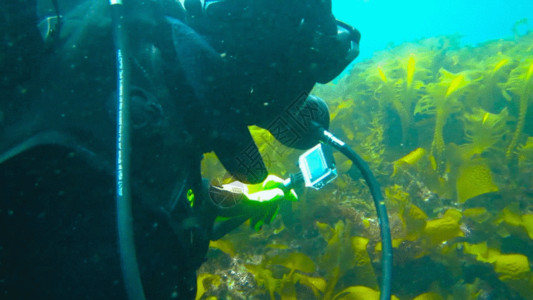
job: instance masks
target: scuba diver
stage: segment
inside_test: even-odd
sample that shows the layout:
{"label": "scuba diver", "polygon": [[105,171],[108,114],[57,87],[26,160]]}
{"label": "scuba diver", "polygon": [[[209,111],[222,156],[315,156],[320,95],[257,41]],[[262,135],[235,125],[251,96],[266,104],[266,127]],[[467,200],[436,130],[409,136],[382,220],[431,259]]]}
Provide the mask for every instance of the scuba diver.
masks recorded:
{"label": "scuba diver", "polygon": [[[218,239],[247,220],[256,229],[270,222],[277,212],[280,201],[298,199],[293,190],[282,187],[279,177],[270,176],[247,127],[255,125],[268,129],[279,141],[290,147],[306,149],[318,142],[310,124],[316,122],[326,129],[330,121],[326,104],[319,98],[308,94],[317,82],[324,83],[334,79],[358,54],[359,32],[338,21],[331,14],[331,1],[267,0],[185,0],[184,5],[174,0],[124,2],[124,25],[127,30],[127,62],[130,66],[128,90],[131,107],[131,149],[126,149],[131,157],[132,222],[141,282],[147,299],[194,299],[196,292],[196,271],[205,260],[210,240]],[[70,1],[14,0],[0,3],[2,39],[0,58],[2,99],[0,103],[0,296],[5,299],[125,299],[127,294],[121,271],[117,232],[115,189],[116,102],[117,91],[112,17],[107,0]],[[203,154],[211,151],[215,153],[227,171],[245,187],[249,184],[260,184],[237,190],[229,186],[212,186],[201,177],[200,166]]]}

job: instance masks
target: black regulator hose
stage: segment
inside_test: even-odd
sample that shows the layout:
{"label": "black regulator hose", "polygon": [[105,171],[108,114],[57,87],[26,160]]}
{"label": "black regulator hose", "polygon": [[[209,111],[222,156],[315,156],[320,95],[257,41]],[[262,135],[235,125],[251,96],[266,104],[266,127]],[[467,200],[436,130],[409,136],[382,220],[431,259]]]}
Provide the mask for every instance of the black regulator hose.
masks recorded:
{"label": "black regulator hose", "polygon": [[130,174],[130,107],[129,86],[130,74],[128,61],[127,40],[127,34],[124,22],[124,8],[121,0],[109,0],[112,18],[116,58],[117,84],[117,105],[116,118],[117,122],[116,149],[116,200],[118,241],[121,267],[124,283],[128,298],[131,300],[145,300],[145,297],[138,265],[134,238],[132,208]]}
{"label": "black regulator hose", "polygon": [[375,206],[380,227],[382,244],[382,275],[380,300],[389,300],[391,296],[392,259],[392,244],[388,216],[384,198],[381,192],[379,184],[366,162],[352,149],[348,145],[328,131],[321,128],[319,128],[320,140],[323,143],[332,146],[342,153],[354,163],[358,167],[369,188],[374,201]]}

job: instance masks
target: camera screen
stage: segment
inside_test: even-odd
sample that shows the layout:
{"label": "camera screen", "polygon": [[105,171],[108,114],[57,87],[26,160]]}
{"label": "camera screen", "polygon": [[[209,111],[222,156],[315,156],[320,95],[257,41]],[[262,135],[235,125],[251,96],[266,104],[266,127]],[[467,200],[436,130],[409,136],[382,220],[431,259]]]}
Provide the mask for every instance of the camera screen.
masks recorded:
{"label": "camera screen", "polygon": [[319,179],[328,171],[328,169],[326,165],[322,154],[321,151],[316,151],[316,150],[309,153],[309,154],[306,158],[309,168],[310,174],[310,181],[313,182]]}
{"label": "camera screen", "polygon": [[322,144],[318,144],[300,156],[299,161],[299,166],[306,186],[311,187],[316,189],[320,189],[335,178],[336,178],[337,174],[333,157],[330,150],[326,148],[324,148]]}

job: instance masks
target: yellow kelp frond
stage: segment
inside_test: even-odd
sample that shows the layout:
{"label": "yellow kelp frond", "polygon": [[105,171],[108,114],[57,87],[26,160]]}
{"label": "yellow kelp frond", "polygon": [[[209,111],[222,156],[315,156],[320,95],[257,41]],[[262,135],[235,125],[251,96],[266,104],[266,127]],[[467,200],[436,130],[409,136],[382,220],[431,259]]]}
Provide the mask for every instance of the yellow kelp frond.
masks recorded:
{"label": "yellow kelp frond", "polygon": [[438,294],[433,292],[428,292],[430,293],[426,293],[416,296],[418,297],[413,298],[413,300],[443,300],[443,297]]}
{"label": "yellow kelp frond", "polygon": [[[342,221],[338,221],[333,229],[334,233],[327,241],[327,246],[325,252],[320,259],[321,263],[321,269],[326,270],[328,279],[324,297],[324,299],[331,299],[335,290],[335,288],[339,279],[359,264],[362,271],[366,272],[370,272],[371,265],[366,265],[364,260],[366,249],[365,240],[358,238],[354,240],[350,235],[350,223],[345,223]],[[356,279],[364,283],[373,285],[375,277]],[[328,229],[323,228],[321,231],[328,235]]]}
{"label": "yellow kelp frond", "polygon": [[201,171],[202,177],[210,179],[212,184],[216,185],[220,185],[228,182],[223,182],[227,178],[231,179],[231,177],[227,171],[224,168],[213,151],[208,153],[205,153],[203,158],[201,162]]}
{"label": "yellow kelp frond", "polygon": [[[403,239],[397,238],[399,239],[392,239],[392,245],[393,249],[396,249],[400,247],[405,240]],[[375,247],[374,250],[376,252],[381,252],[382,250],[382,242],[378,242]]]}
{"label": "yellow kelp frond", "polygon": [[414,55],[410,55],[408,60],[407,67],[407,77],[406,75],[407,87],[409,88],[412,86],[415,70],[416,63],[414,57]]}
{"label": "yellow kelp frond", "polygon": [[471,80],[468,79],[467,72],[463,72],[455,74],[447,71],[441,68],[440,73],[439,81],[428,85],[426,90],[428,95],[424,97],[416,104],[415,113],[428,114],[435,113],[435,125],[431,150],[431,154],[435,157],[439,173],[444,173],[445,160],[443,156],[445,149],[445,144],[443,134],[443,129],[449,115],[453,112],[457,111],[461,106],[460,97],[466,90],[465,88],[471,84]]}
{"label": "yellow kelp frond", "polygon": [[333,153],[334,158],[338,172],[342,174],[348,172],[352,166],[353,162],[345,157],[347,156],[345,156],[339,152],[334,152],[336,153]]}
{"label": "yellow kelp frond", "polygon": [[475,255],[477,260],[481,262],[493,263],[497,260],[500,255],[500,251],[497,249],[487,247],[487,242],[484,242],[476,244],[472,244],[465,242],[464,245],[464,252],[468,254]]}
{"label": "yellow kelp frond", "polygon": [[512,71],[506,84],[506,88],[515,95],[520,96],[524,94],[524,92],[530,92],[532,88],[530,84],[533,76],[533,57],[523,61],[514,69]]}
{"label": "yellow kelp frond", "polygon": [[462,90],[471,82],[468,75],[469,72],[463,71],[464,72],[454,73],[450,72],[443,68],[439,69],[439,77],[438,81],[428,86],[428,94],[435,98],[438,105],[443,105],[447,98]]}
{"label": "yellow kelp frond", "polygon": [[384,71],[382,67],[380,66],[378,66],[377,69],[379,76],[379,77],[382,81],[386,83],[388,81]]}
{"label": "yellow kelp frond", "polygon": [[289,249],[290,247],[284,244],[267,244],[266,246],[267,248],[283,250]]}
{"label": "yellow kelp frond", "polygon": [[519,100],[518,104],[519,108],[519,112],[515,131],[514,131],[512,139],[506,151],[506,157],[509,161],[515,154],[515,149],[518,144],[519,139],[524,127],[528,104],[533,98],[533,59],[529,59],[522,63],[512,71],[509,79],[506,85],[507,86],[507,90],[514,94]]}
{"label": "yellow kelp frond", "polygon": [[253,275],[256,282],[259,287],[264,287],[268,291],[271,300],[275,300],[275,293],[281,286],[281,279],[277,279],[273,277],[272,271],[266,268],[262,265],[245,264],[246,269]]}
{"label": "yellow kelp frond", "polygon": [[320,277],[314,277],[310,276],[300,273],[295,273],[294,277],[296,281],[311,288],[316,298],[319,299],[320,297],[320,293],[318,292],[324,293],[326,286],[326,281],[324,278]]}
{"label": "yellow kelp frond", "polygon": [[291,276],[293,272],[297,270],[302,272],[309,273],[313,273],[316,269],[315,264],[312,259],[307,256],[306,254],[297,252],[292,252],[290,253],[286,253],[275,256],[269,260],[270,264],[279,265],[287,268],[291,271],[289,276]]}
{"label": "yellow kelp frond", "polygon": [[533,239],[533,214],[526,214],[521,217],[522,219],[522,225],[527,232],[529,236],[530,239]]}
{"label": "yellow kelp frond", "polygon": [[496,272],[499,276],[500,280],[517,279],[523,279],[530,275],[531,271],[528,258],[521,254],[507,254],[503,255],[500,255],[496,260],[494,264],[494,268]]}
{"label": "yellow kelp frond", "polygon": [[510,225],[518,227],[522,224],[522,219],[516,207],[505,207],[502,212],[502,215],[498,221],[499,222],[503,221],[504,222]]}
{"label": "yellow kelp frond", "polygon": [[391,106],[397,114],[400,120],[402,128],[402,143],[405,143],[412,121],[412,112],[415,101],[419,98],[425,84],[424,80],[429,78],[428,71],[418,66],[414,53],[403,51],[407,53],[389,53],[376,56],[378,62],[374,67],[373,74],[369,74],[367,81],[370,85],[370,89],[376,90],[374,96],[380,105],[380,108],[387,108]]}
{"label": "yellow kelp frond", "polygon": [[509,56],[500,53],[496,56],[492,56],[485,59],[479,62],[479,69],[484,69],[480,72],[483,72],[483,82],[491,84],[496,84],[505,81],[507,76],[510,69],[513,65],[513,59]]}
{"label": "yellow kelp frond", "polygon": [[316,225],[319,232],[327,243],[331,239],[335,233],[335,230],[329,225],[328,224],[317,221],[316,220]]}
{"label": "yellow kelp frond", "polygon": [[400,211],[406,207],[410,202],[410,194],[405,191],[404,187],[400,185],[394,184],[394,185],[386,187],[385,190],[385,197],[395,206],[400,208]]}
{"label": "yellow kelp frond", "polygon": [[350,244],[349,225],[347,229],[343,221],[338,221],[335,225],[334,229],[334,233],[331,237],[327,242],[328,244],[326,248],[326,251],[322,258],[323,267],[332,271],[336,267],[340,268],[341,273],[343,273],[354,265],[355,259],[350,249],[348,249],[344,246]]}
{"label": "yellow kelp frond", "polygon": [[399,78],[398,70],[400,67],[400,63],[396,57],[389,55],[383,56],[376,57],[368,67],[364,75],[368,78],[366,78],[371,85],[386,84],[393,83]]}
{"label": "yellow kelp frond", "polygon": [[468,84],[468,82],[465,77],[464,74],[459,74],[455,77],[454,77],[447,89],[446,92],[445,96],[446,98],[450,96]]}
{"label": "yellow kelp frond", "polygon": [[213,288],[214,287],[218,287],[221,283],[221,279],[219,275],[204,273],[199,275],[198,274],[197,285],[197,289],[196,298],[194,299],[198,300],[201,299],[205,292]]}
{"label": "yellow kelp frond", "polygon": [[430,71],[426,68],[422,67],[418,63],[422,55],[420,54],[411,53],[406,57],[400,57],[399,60],[401,63],[397,72],[399,74],[397,80],[396,86],[399,100],[405,102],[405,104],[412,103],[415,99],[409,99],[409,97],[416,96],[417,92],[422,92],[421,90],[432,77]]}
{"label": "yellow kelp frond", "polygon": [[233,245],[230,241],[222,239],[221,239],[214,241],[210,241],[209,246],[210,248],[214,248],[218,249],[234,258],[235,254],[235,249]]}
{"label": "yellow kelp frond", "polygon": [[[379,300],[380,292],[365,286],[352,286],[343,290],[336,295],[333,299],[336,300]],[[392,295],[390,299],[397,300],[399,299],[396,296]]]}
{"label": "yellow kelp frond", "polygon": [[482,70],[480,74],[479,87],[474,97],[477,103],[472,102],[468,105],[477,105],[492,112],[500,110],[506,98],[508,100],[510,97],[505,89],[504,84],[507,81],[510,71],[514,65],[514,60],[507,56],[503,55],[497,55],[499,56],[486,58],[478,68]]}
{"label": "yellow kelp frond", "polygon": [[298,154],[294,149],[286,146],[279,142],[268,130],[255,126],[248,126],[249,130],[269,172],[283,176],[285,176],[287,169],[287,161],[297,161]]}
{"label": "yellow kelp frond", "polygon": [[498,278],[508,286],[519,294],[524,299],[531,299],[532,297],[533,276],[532,275],[528,257],[522,254],[501,254],[493,264],[494,270],[498,275]]}
{"label": "yellow kelp frond", "polygon": [[500,215],[496,221],[496,224],[501,224],[502,222],[506,224],[510,225],[514,227],[522,227],[527,233],[530,239],[533,239],[533,214],[529,213],[521,215],[520,209],[515,205],[511,204],[503,209]]}
{"label": "yellow kelp frond", "polygon": [[412,120],[414,104],[423,94],[423,89],[426,85],[425,81],[429,78],[427,70],[417,66],[417,61],[414,53],[410,53],[407,58],[403,57],[398,58],[400,64],[397,70],[396,69],[397,76],[394,83],[394,97],[390,100],[400,119],[402,130],[402,144],[405,144],[408,138],[409,129],[412,127]]}
{"label": "yellow kelp frond", "polygon": [[490,219],[491,215],[487,210],[485,207],[475,207],[473,208],[469,208],[464,210],[463,213],[463,217],[467,218],[481,224]]}
{"label": "yellow kelp frond", "polygon": [[490,148],[494,147],[495,144],[502,141],[504,135],[507,131],[507,123],[509,119],[507,108],[503,109],[500,113],[494,114],[486,111],[481,108],[474,108],[473,113],[466,113],[464,116],[465,124],[465,137],[471,144],[468,145],[468,155],[464,155],[467,159],[473,155],[480,154],[486,151]]}
{"label": "yellow kelp frond", "polygon": [[436,105],[434,100],[431,96],[425,95],[417,102],[415,108],[413,112],[414,115],[432,115],[436,113]]}
{"label": "yellow kelp frond", "polygon": [[495,74],[499,71],[505,66],[511,62],[512,61],[508,58],[503,58],[497,63],[491,71],[491,74]]}
{"label": "yellow kelp frond", "polygon": [[387,76],[384,69],[377,67],[377,76],[371,77],[368,80],[370,81],[376,78],[372,86],[374,86],[374,97],[378,102],[378,104],[382,105],[390,103],[394,100],[395,96],[395,89],[394,91],[396,79],[392,79]]}
{"label": "yellow kelp frond", "polygon": [[406,239],[413,241],[418,239],[424,228],[428,219],[428,217],[423,210],[411,202],[411,195],[405,191],[403,187],[399,185],[393,185],[395,186],[390,186],[385,189],[386,198],[394,205],[393,208],[398,206],[399,216],[402,222],[406,232],[403,234]]}
{"label": "yellow kelp frond", "polygon": [[418,238],[425,228],[427,224],[428,217],[422,209],[415,205],[411,203],[405,210],[402,214],[402,220],[403,220],[407,230],[407,235],[406,239],[415,241],[414,240]]}
{"label": "yellow kelp frond", "polygon": [[372,118],[367,128],[368,132],[363,135],[359,133],[359,138],[357,139],[362,150],[361,155],[369,164],[375,174],[384,174],[388,173],[383,170],[383,163],[384,165],[383,155],[385,151],[384,136],[384,119],[381,111],[377,111],[372,114]]}
{"label": "yellow kelp frond", "polygon": [[367,247],[369,240],[368,238],[360,237],[352,237],[351,242],[354,253],[355,261],[355,265],[354,270],[357,278],[356,279],[357,284],[378,288],[378,284],[371,261],[371,259],[367,251]]}
{"label": "yellow kelp frond", "polygon": [[281,299],[288,300],[297,300],[297,294],[295,285],[294,276],[290,276],[286,274],[285,273],[280,281],[280,286],[277,292],[280,295]]}
{"label": "yellow kelp frond", "polygon": [[485,193],[495,192],[499,190],[492,179],[492,173],[485,160],[480,158],[464,163],[460,168],[456,183],[456,185],[458,202],[463,203],[472,198]]}
{"label": "yellow kelp frond", "polygon": [[427,222],[423,233],[426,238],[430,243],[430,244],[435,246],[445,241],[450,240],[456,237],[464,236],[464,235],[460,228],[460,223],[462,216],[460,212],[456,210],[450,209],[445,212],[443,217],[436,219],[430,220]]}
{"label": "yellow kelp frond", "polygon": [[336,119],[338,115],[339,117],[343,116],[342,112],[343,113],[350,112],[353,110],[353,106],[355,105],[355,101],[350,98],[346,98],[348,99],[337,99],[337,105],[331,105],[330,103],[330,110],[331,110],[330,114],[330,118],[332,121]]}
{"label": "yellow kelp frond", "polygon": [[518,160],[519,166],[522,168],[532,164],[533,167],[533,137],[528,137],[528,138],[525,144],[518,149]]}
{"label": "yellow kelp frond", "polygon": [[442,68],[441,68],[439,72],[440,76],[438,82],[428,85],[427,92],[432,97],[435,102],[435,105],[443,107],[450,105],[449,101],[453,101],[463,92],[465,87],[469,85],[472,81],[469,79],[468,72],[452,73]]}
{"label": "yellow kelp frond", "polygon": [[392,176],[396,175],[398,170],[403,166],[407,165],[411,165],[412,166],[419,162],[425,155],[427,150],[423,149],[425,148],[419,147],[406,155],[403,157],[393,162],[393,172]]}

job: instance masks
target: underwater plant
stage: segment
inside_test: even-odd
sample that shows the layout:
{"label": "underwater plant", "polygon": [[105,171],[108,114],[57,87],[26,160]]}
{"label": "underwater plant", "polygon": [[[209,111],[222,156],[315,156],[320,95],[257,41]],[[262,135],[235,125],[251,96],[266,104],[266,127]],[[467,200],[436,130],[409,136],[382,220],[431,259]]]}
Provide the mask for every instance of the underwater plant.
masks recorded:
{"label": "underwater plant", "polygon": [[428,84],[426,91],[427,95],[420,99],[416,105],[415,114],[435,115],[435,125],[433,139],[431,146],[430,154],[435,160],[435,166],[442,174],[445,160],[444,156],[445,146],[443,135],[443,129],[447,119],[450,114],[461,109],[460,97],[464,94],[468,85],[473,84],[469,76],[468,72],[464,71],[456,74],[449,72],[441,68],[438,82]]}
{"label": "underwater plant", "polygon": [[518,159],[519,167],[525,169],[528,167],[532,169],[533,169],[533,137],[528,137],[528,138],[525,144],[521,146],[518,152]]}
{"label": "underwater plant", "polygon": [[378,111],[373,116],[367,128],[368,130],[367,134],[363,136],[359,133],[356,140],[360,140],[361,155],[369,164],[373,169],[375,174],[386,174],[384,163],[383,156],[385,152],[384,137],[383,114]]}
{"label": "underwater plant", "polygon": [[[318,86],[314,92],[330,105],[331,130],[359,151],[377,173],[389,207],[395,270],[392,293],[402,299],[530,299],[533,294],[533,277],[530,266],[533,259],[533,181],[533,140],[529,107],[533,98],[533,32],[513,40],[491,41],[475,47],[459,47],[456,37],[437,37],[392,47],[368,60],[359,63],[335,83]],[[320,191],[299,191],[300,200],[283,209],[273,226],[266,226],[256,234],[245,226],[210,246],[216,260],[207,263],[219,267],[220,273],[207,266],[203,273],[220,276],[221,284],[207,275],[201,282],[207,289],[202,299],[215,296],[236,299],[378,299],[379,260],[381,248],[377,223],[368,192],[349,161],[335,155],[339,175],[334,183]],[[250,128],[270,170],[283,175],[296,159],[298,152],[285,151],[271,136],[263,135],[261,129]],[[205,155],[206,172],[227,179],[215,170],[214,156]],[[225,269],[246,279],[246,284],[237,284],[221,275]]]}
{"label": "underwater plant", "polygon": [[346,225],[343,221],[339,221],[333,227],[323,223],[317,222],[317,226],[322,236],[327,242],[326,251],[320,259],[321,263],[321,268],[327,271],[326,276],[328,279],[323,299],[327,300],[334,299],[334,295],[335,289],[340,279],[349,271],[356,269],[360,272],[357,278],[367,285],[373,288],[377,288],[377,282],[366,247],[368,239],[361,237],[351,237],[350,232],[350,224]]}
{"label": "underwater plant", "polygon": [[[402,137],[401,142],[402,146],[406,143],[409,131],[412,127],[414,103],[416,103],[425,85],[423,80],[428,78],[428,71],[420,67],[416,68],[417,61],[415,53],[411,53],[406,60],[401,58],[396,65],[401,65],[390,71],[398,77],[385,75],[387,71],[382,66],[378,65],[377,70],[381,81],[377,88],[375,97],[381,102],[390,103],[400,118],[401,130]],[[415,73],[417,77],[415,80]]]}
{"label": "underwater plant", "polygon": [[519,141],[519,139],[525,124],[528,104],[533,98],[533,59],[530,59],[523,62],[516,68],[512,71],[508,81],[506,84],[507,90],[515,95],[519,98],[519,111],[516,124],[516,128],[514,132],[510,143],[506,151],[506,156],[509,161],[515,154],[515,149]]}
{"label": "underwater plant", "polygon": [[[202,297],[206,292],[208,290],[211,288],[220,286],[221,280],[220,276],[213,274],[203,273],[198,276],[197,281],[197,294],[195,299],[197,300],[202,299]],[[216,299],[216,297],[210,297],[206,299]]]}
{"label": "underwater plant", "polygon": [[504,84],[508,77],[510,69],[514,66],[514,62],[509,56],[499,55],[496,57],[487,59],[487,61],[481,61],[478,68],[482,70],[480,73],[482,77],[479,81],[479,85],[476,93],[477,103],[471,105],[478,105],[483,109],[493,113],[498,113],[505,104],[506,103],[502,103],[505,99],[509,97]]}
{"label": "underwater plant", "polygon": [[459,173],[456,182],[457,198],[460,203],[463,203],[472,198],[484,194],[498,191],[499,189],[492,180],[492,173],[486,161],[482,158],[477,158],[462,164],[459,170]]}
{"label": "underwater plant", "polygon": [[399,169],[403,168],[408,165],[412,166],[419,162],[426,154],[426,150],[425,149],[420,147],[414,150],[403,157],[393,162],[393,172],[392,174],[393,178],[397,174]]}
{"label": "underwater plant", "polygon": [[507,123],[509,119],[508,111],[505,107],[500,113],[496,114],[488,112],[481,108],[475,106],[472,113],[466,113],[463,115],[464,119],[465,134],[465,138],[469,143],[461,145],[461,148],[464,152],[463,156],[468,159],[475,155],[480,155],[491,149],[498,149],[497,144],[502,142],[507,129]]}

